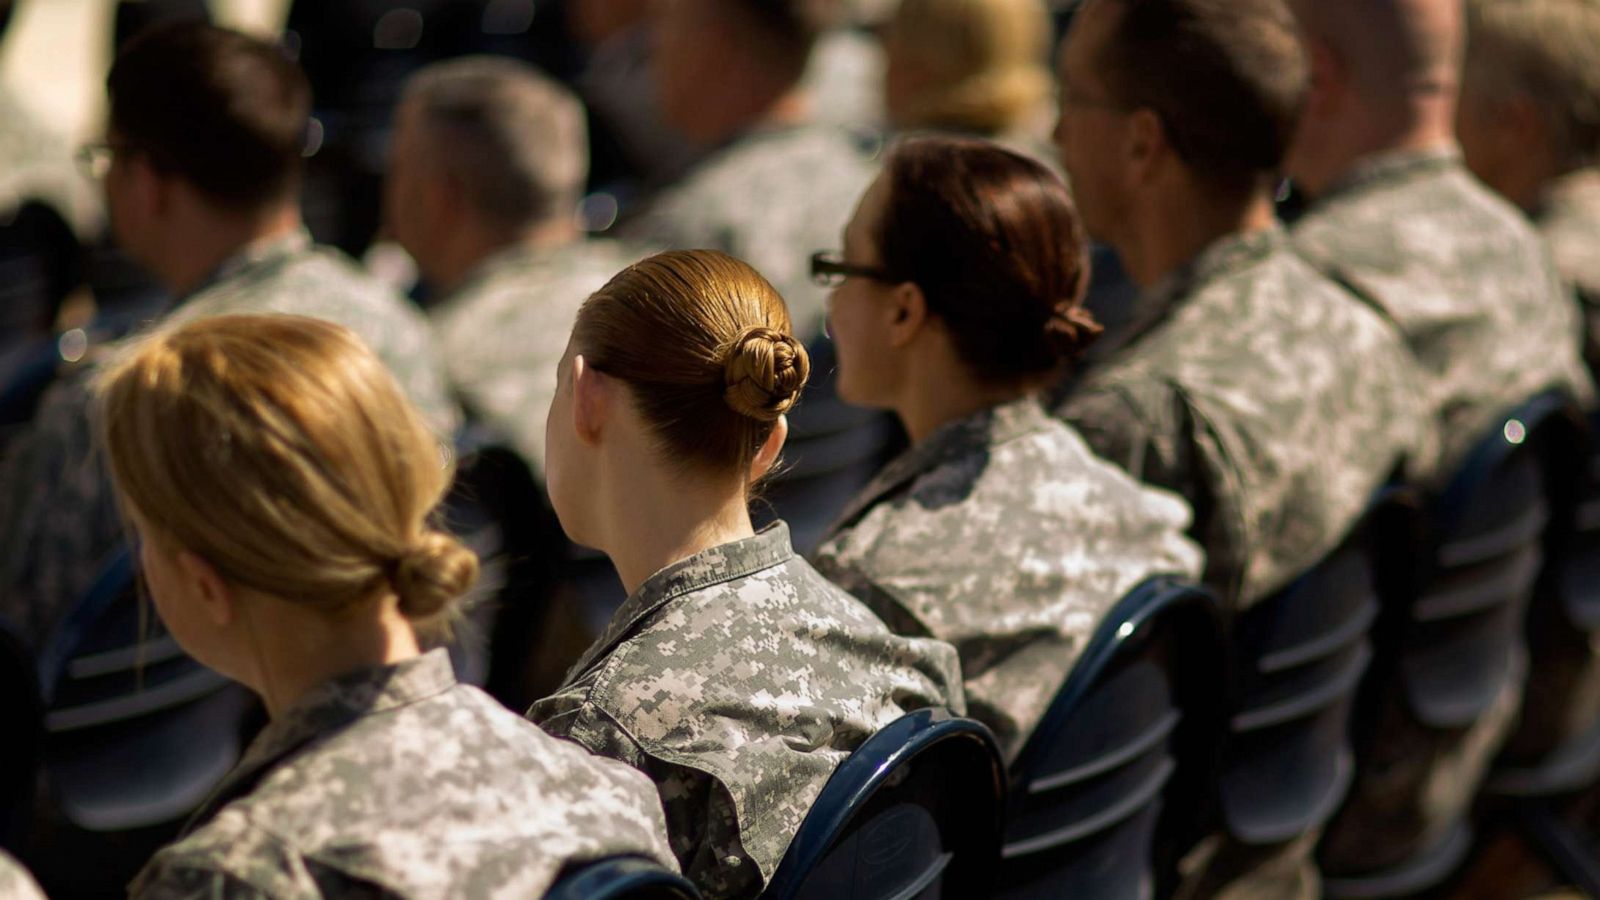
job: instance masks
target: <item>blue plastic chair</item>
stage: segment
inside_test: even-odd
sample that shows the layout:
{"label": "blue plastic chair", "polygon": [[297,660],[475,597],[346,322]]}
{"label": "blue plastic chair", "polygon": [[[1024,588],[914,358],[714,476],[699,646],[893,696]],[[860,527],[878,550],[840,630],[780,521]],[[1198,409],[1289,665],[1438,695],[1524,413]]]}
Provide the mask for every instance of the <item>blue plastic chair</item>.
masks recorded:
{"label": "blue plastic chair", "polygon": [[699,900],[700,895],[688,881],[651,860],[635,856],[617,856],[584,865],[562,876],[544,896],[546,900]]}
{"label": "blue plastic chair", "polygon": [[[1473,451],[1459,473],[1431,505],[1428,518],[1428,552],[1415,593],[1391,642],[1394,658],[1382,660],[1366,690],[1376,704],[1388,704],[1386,715],[1376,706],[1363,711],[1368,724],[1403,715],[1408,727],[1432,734],[1440,746],[1463,739],[1506,690],[1520,689],[1528,654],[1524,630],[1526,615],[1545,561],[1551,523],[1561,518],[1552,503],[1545,440],[1560,431],[1571,405],[1559,392],[1540,394],[1507,414]],[[1412,848],[1402,860],[1362,873],[1324,871],[1324,890],[1330,898],[1404,897],[1439,885],[1452,875],[1470,851],[1474,832],[1465,814],[1429,846]],[[1363,746],[1379,746],[1388,740],[1379,729],[1363,735]]]}
{"label": "blue plastic chair", "polygon": [[1047,712],[1015,762],[997,897],[1010,899],[1067,897],[1142,900],[1153,896],[1177,852],[1197,835],[1200,803],[1221,735],[1221,702],[1226,690],[1223,632],[1219,607],[1210,593],[1168,576],[1145,580],[1108,612]]}
{"label": "blue plastic chair", "polygon": [[837,768],[807,815],[762,897],[766,900],[931,900],[985,896],[998,854],[1005,785],[1003,768],[994,738],[983,725],[939,709],[924,709],[905,715],[870,737]]}

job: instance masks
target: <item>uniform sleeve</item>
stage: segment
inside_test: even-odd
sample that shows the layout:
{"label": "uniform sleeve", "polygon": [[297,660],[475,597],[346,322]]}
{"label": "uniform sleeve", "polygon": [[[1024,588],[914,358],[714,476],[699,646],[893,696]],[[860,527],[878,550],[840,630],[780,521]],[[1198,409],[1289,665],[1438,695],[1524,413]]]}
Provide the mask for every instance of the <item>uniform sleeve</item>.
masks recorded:
{"label": "uniform sleeve", "polygon": [[130,900],[266,900],[271,894],[229,873],[195,864],[179,864],[164,867],[147,879],[142,879],[130,891]]}

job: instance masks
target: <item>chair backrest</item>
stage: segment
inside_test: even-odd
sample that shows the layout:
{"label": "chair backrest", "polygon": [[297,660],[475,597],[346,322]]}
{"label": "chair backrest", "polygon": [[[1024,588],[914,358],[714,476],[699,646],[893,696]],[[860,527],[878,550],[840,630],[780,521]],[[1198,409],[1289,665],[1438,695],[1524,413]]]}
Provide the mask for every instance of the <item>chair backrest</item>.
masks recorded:
{"label": "chair backrest", "polygon": [[1193,812],[1211,766],[1210,752],[1220,741],[1220,710],[1226,687],[1220,607],[1208,592],[1171,577],[1156,577],[1141,583],[1108,612],[1012,768],[1013,776],[997,898],[1081,897],[1142,899],[1152,896],[1167,864],[1165,845],[1186,843],[1185,839],[1162,840],[1162,829],[1174,837],[1198,826],[1165,814],[1170,810],[1181,816]]}
{"label": "chair backrest", "polygon": [[939,709],[924,709],[905,715],[870,737],[842,763],[822,790],[762,896],[766,900],[935,900],[940,897],[983,897],[997,859],[1005,788],[1003,768],[994,738],[983,725]]}
{"label": "chair backrest", "polygon": [[618,856],[583,865],[563,875],[544,895],[545,900],[697,900],[701,896],[687,880],[646,858],[635,856]]}
{"label": "chair backrest", "polygon": [[1262,846],[1291,841],[1324,825],[1342,802],[1353,776],[1354,758],[1349,729],[1359,685],[1373,654],[1369,634],[1381,611],[1382,553],[1392,552],[1403,528],[1390,523],[1410,508],[1409,495],[1397,489],[1383,491],[1347,537],[1328,557],[1276,594],[1257,603],[1237,616],[1230,634],[1235,680],[1227,746],[1218,787],[1222,823],[1232,837],[1247,845]]}
{"label": "chair backrest", "polygon": [[0,719],[6,723],[6,738],[0,741],[0,847],[15,848],[26,831],[31,806],[42,736],[42,704],[37,682],[34,658],[25,641],[7,622],[0,620]]}

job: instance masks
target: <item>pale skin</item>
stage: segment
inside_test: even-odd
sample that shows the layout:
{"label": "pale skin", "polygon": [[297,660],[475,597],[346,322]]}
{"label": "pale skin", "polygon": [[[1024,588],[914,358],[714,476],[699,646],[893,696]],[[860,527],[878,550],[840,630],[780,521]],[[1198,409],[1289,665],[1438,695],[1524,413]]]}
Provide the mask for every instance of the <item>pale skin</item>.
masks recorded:
{"label": "pale skin", "polygon": [[[862,276],[851,276],[834,289],[829,299],[829,330],[839,351],[839,395],[853,404],[892,411],[900,420],[912,442],[918,442],[943,425],[1022,396],[1031,386],[1025,383],[989,384],[975,377],[960,356],[946,324],[929,310],[925,294],[915,282],[886,283]],[[881,267],[882,258],[874,238],[888,198],[889,184],[881,174],[866,190],[843,233],[845,261],[857,266]]]}
{"label": "pale skin", "polygon": [[591,367],[583,355],[569,345],[558,372],[558,389],[547,418],[547,482],[551,499],[564,530],[573,541],[603,551],[612,561],[628,594],[632,594],[655,572],[709,549],[755,535],[748,511],[748,489],[774,465],[787,435],[787,421],[781,417],[745,471],[712,472],[686,471],[667,458],[634,403],[628,385]]}
{"label": "pale skin", "polygon": [[153,600],[164,623],[186,651],[209,667],[249,687],[261,697],[270,716],[277,717],[321,683],[356,670],[397,663],[419,656],[420,650],[413,628],[399,610],[397,597],[388,590],[338,611],[327,611],[306,603],[244,587],[226,578],[206,559],[178,545],[135,510],[131,516],[142,539],[140,563]]}
{"label": "pale skin", "polygon": [[[234,210],[219,206],[181,176],[164,173],[154,166],[146,155],[135,151],[117,150],[103,182],[112,230],[124,252],[152,272],[173,295],[181,296],[193,290],[222,263],[246,247],[296,233],[303,227],[296,191],[253,210]],[[108,142],[120,147],[119,137],[113,133]]]}
{"label": "pale skin", "polygon": [[1116,2],[1092,2],[1082,7],[1067,38],[1060,58],[1061,104],[1055,139],[1088,233],[1114,247],[1133,283],[1147,289],[1227,235],[1260,231],[1274,226],[1275,216],[1269,180],[1264,176],[1256,188],[1238,196],[1225,195],[1211,186],[1178,155],[1159,116],[1148,108],[1124,109],[1110,100],[1110,90],[1100,77],[1099,55],[1122,9]]}
{"label": "pale skin", "polygon": [[412,104],[404,104],[398,113],[385,185],[384,208],[386,231],[410,254],[429,283],[446,293],[454,289],[484,260],[502,250],[519,245],[534,249],[558,247],[580,240],[581,235],[572,217],[558,216],[511,229],[484,217],[470,201],[463,185],[440,161],[438,141],[447,137],[432,132]]}

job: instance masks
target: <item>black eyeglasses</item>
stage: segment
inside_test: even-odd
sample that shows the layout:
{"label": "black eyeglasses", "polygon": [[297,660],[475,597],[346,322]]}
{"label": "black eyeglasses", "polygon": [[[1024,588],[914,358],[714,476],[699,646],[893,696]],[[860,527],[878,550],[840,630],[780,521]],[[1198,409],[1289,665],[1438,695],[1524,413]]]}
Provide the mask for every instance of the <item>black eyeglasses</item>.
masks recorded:
{"label": "black eyeglasses", "polygon": [[811,257],[811,278],[817,285],[824,287],[836,287],[849,277],[861,277],[886,282],[890,282],[895,280],[886,269],[876,266],[865,266],[848,263],[836,254],[825,252],[816,252]]}

